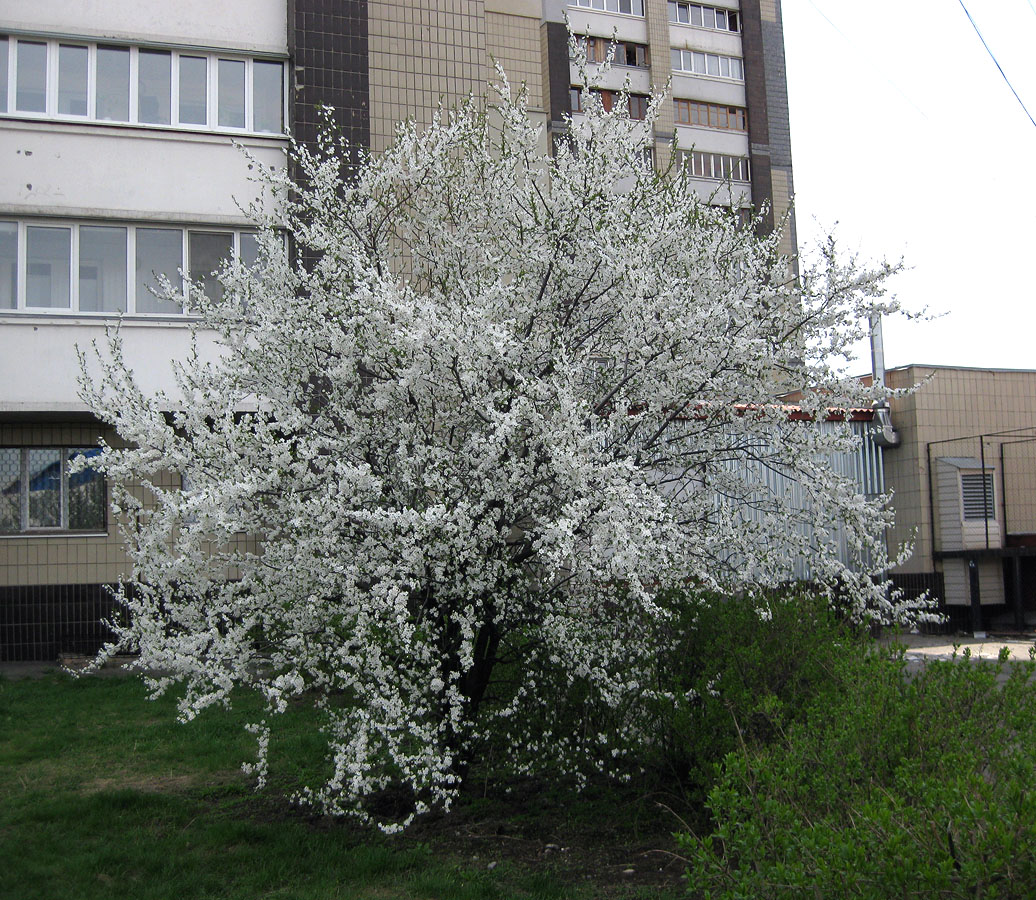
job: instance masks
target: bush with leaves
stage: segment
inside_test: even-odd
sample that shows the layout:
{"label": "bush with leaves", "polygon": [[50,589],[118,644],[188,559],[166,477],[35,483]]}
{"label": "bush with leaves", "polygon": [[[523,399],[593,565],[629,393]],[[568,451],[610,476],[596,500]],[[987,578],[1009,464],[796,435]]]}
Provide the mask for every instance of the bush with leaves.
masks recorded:
{"label": "bush with leaves", "polygon": [[685,591],[674,607],[680,611],[673,621],[674,641],[657,660],[657,678],[666,702],[650,705],[655,715],[653,751],[645,759],[649,766],[661,769],[670,786],[679,786],[692,801],[700,802],[715,780],[717,765],[742,742],[761,747],[789,724],[800,720],[818,695],[829,690],[836,669],[846,657],[860,658],[870,646],[862,631],[836,614],[827,599],[800,586],[756,596],[722,597]]}
{"label": "bush with leaves", "polygon": [[817,698],[804,722],[793,724],[773,743],[763,746],[744,745],[726,758],[722,775],[707,798],[715,829],[704,837],[682,836],[689,859],[690,886],[695,895],[722,900],[804,897],[827,898],[1032,897],[1036,880],[1036,689],[1033,663],[977,662],[967,657],[928,663],[918,675],[909,675],[901,650],[849,657],[838,665],[829,690]]}

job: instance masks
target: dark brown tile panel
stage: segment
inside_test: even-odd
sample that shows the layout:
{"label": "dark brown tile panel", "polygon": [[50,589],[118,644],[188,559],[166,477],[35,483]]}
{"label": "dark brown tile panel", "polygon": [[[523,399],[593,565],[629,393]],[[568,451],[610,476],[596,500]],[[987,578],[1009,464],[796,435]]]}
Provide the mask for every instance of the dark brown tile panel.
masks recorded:
{"label": "dark brown tile panel", "polygon": [[288,35],[293,77],[290,110],[292,132],[299,142],[314,145],[321,126],[320,107],[329,106],[335,109],[335,120],[351,145],[370,147],[370,104],[367,0],[288,0]]}

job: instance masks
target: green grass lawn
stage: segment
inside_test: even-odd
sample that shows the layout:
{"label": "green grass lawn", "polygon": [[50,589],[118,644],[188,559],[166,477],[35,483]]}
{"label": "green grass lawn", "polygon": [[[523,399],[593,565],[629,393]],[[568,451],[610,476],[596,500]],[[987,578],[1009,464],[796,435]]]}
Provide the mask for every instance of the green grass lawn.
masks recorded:
{"label": "green grass lawn", "polygon": [[187,726],[176,723],[173,700],[148,701],[143,683],[128,677],[89,677],[77,680],[55,673],[36,680],[0,682],[0,896],[6,900],[100,898],[380,898],[660,898],[681,896],[680,863],[668,854],[676,848],[669,834],[679,826],[651,801],[603,788],[574,799],[535,785],[521,785],[508,796],[492,790],[467,798],[452,815],[416,825],[392,839],[290,806],[285,797],[320,768],[320,738],[302,710],[290,735],[271,747],[271,784],[258,795],[239,764],[255,755],[253,741],[241,725],[258,717],[258,705],[247,698],[230,712],[212,709]]}

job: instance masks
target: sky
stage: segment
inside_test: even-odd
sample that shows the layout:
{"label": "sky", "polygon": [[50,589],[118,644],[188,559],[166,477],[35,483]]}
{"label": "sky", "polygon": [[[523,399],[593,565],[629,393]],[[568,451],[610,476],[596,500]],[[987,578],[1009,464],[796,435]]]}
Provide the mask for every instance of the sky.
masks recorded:
{"label": "sky", "polygon": [[[800,251],[832,231],[845,252],[867,259],[903,260],[906,269],[892,278],[888,287],[906,307],[943,315],[931,321],[886,320],[883,329],[887,367],[916,363],[1003,368],[1036,368],[1036,129],[980,41],[958,0],[782,0],[798,232]],[[1029,113],[1036,119],[1036,0],[963,0]],[[862,346],[859,372],[870,371],[869,350]]]}

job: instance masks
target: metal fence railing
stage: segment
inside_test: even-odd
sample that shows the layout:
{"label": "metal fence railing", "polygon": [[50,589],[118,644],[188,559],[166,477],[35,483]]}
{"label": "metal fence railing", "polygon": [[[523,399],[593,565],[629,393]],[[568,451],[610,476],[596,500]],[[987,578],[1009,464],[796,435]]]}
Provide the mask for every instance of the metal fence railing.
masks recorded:
{"label": "metal fence railing", "polygon": [[62,585],[0,586],[0,662],[15,661],[56,661],[61,655],[94,655],[112,636],[110,630],[102,621],[112,618],[116,606],[105,584],[69,584]]}

